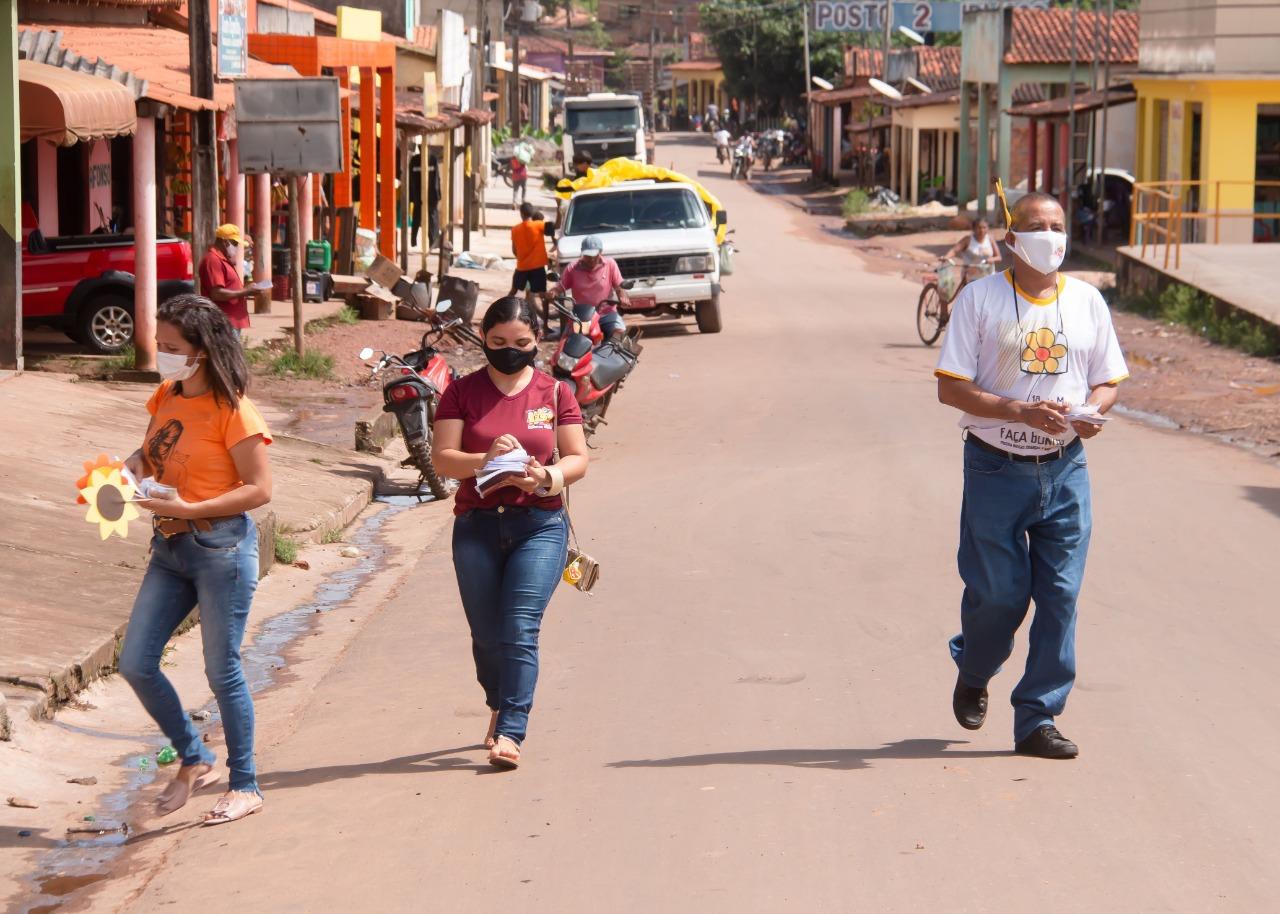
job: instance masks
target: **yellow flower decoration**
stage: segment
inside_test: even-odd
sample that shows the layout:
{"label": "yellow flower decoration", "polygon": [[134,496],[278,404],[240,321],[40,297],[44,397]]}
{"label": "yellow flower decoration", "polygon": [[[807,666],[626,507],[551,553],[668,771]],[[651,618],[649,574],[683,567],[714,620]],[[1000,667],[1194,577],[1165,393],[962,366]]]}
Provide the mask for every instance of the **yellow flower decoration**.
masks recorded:
{"label": "yellow flower decoration", "polygon": [[114,533],[124,538],[128,536],[128,522],[141,516],[131,502],[137,489],[123,479],[121,471],[123,465],[106,461],[104,457],[100,457],[96,463],[85,463],[89,474],[79,481],[79,501],[89,505],[85,521],[98,524],[100,537],[105,540]]}
{"label": "yellow flower decoration", "polygon": [[1068,351],[1065,340],[1048,327],[1026,333],[1025,348],[1022,354],[1023,371],[1036,374],[1051,374],[1066,373],[1065,361]]}

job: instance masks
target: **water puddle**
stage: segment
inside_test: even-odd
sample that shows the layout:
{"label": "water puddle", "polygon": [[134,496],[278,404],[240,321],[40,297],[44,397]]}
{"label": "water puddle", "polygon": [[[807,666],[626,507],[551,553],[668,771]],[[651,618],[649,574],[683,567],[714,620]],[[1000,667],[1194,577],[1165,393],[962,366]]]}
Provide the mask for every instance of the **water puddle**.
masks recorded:
{"label": "water puddle", "polygon": [[[129,842],[188,827],[187,821],[145,832],[132,832],[127,822],[131,804],[140,790],[161,776],[154,754],[168,743],[161,736],[145,738],[152,747],[146,754],[129,754],[120,763],[129,773],[123,787],[100,798],[96,811],[68,830],[66,840],[43,856],[37,871],[29,880],[33,893],[16,909],[19,914],[47,914],[61,907],[72,893],[108,877],[111,865]],[[314,617],[338,609],[350,600],[362,583],[381,568],[388,550],[378,540],[384,526],[394,515],[432,501],[431,496],[387,495],[374,499],[385,507],[364,520],[345,540],[360,549],[361,556],[327,575],[309,601],[268,620],[242,652],[245,675],[252,692],[257,693],[281,680],[287,647],[314,624]],[[54,721],[56,726],[97,738],[137,741],[136,735],[112,733]],[[219,723],[217,703],[211,700],[202,710],[209,715],[196,726],[203,732]]]}

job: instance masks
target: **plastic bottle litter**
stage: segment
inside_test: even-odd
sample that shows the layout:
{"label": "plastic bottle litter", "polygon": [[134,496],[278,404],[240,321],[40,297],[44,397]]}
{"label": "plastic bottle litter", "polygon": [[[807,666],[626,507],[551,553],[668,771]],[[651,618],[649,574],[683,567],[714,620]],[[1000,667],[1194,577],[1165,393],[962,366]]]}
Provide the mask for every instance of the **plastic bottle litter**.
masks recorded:
{"label": "plastic bottle litter", "polygon": [[139,760],[139,769],[144,770],[148,768],[150,763],[148,759],[144,757]]}
{"label": "plastic bottle litter", "polygon": [[166,765],[171,764],[176,761],[178,757],[175,749],[171,746],[166,746],[159,751],[156,756],[157,762],[161,765]]}
{"label": "plastic bottle litter", "polygon": [[340,556],[347,558],[360,558],[363,554],[360,549],[354,546],[349,546],[342,548],[339,552]]}

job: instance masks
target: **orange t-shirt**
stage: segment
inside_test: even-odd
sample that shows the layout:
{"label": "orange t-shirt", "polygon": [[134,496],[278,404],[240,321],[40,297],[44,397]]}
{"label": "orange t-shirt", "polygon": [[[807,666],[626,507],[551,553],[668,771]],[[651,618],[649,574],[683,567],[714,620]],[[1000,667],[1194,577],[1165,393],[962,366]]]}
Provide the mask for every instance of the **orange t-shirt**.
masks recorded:
{"label": "orange t-shirt", "polygon": [[544,237],[544,220],[530,219],[520,222],[511,229],[513,247],[516,254],[518,271],[531,270],[546,266],[549,262]]}
{"label": "orange t-shirt", "polygon": [[186,398],[175,392],[172,382],[163,382],[148,402],[147,408],[152,417],[143,448],[150,472],[157,482],[177,488],[179,496],[189,502],[206,501],[243,485],[230,452],[233,446],[253,436],[261,435],[265,443],[271,444],[272,438],[260,413],[247,397],[239,397],[236,410],[216,399],[211,391],[195,397]]}

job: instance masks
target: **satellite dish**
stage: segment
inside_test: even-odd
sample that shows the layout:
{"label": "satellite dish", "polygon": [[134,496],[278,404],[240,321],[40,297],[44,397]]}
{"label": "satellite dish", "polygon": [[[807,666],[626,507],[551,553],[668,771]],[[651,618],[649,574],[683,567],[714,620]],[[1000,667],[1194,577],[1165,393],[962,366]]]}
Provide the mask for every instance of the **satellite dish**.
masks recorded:
{"label": "satellite dish", "polygon": [[812,81],[814,85],[823,90],[830,91],[834,89],[834,85],[827,80],[817,76],[813,76]]}
{"label": "satellite dish", "polygon": [[930,87],[914,77],[907,77],[906,82],[924,94],[932,94],[933,90]]}
{"label": "satellite dish", "polygon": [[870,78],[867,83],[876,91],[895,101],[900,101],[903,97],[901,92],[891,85],[877,78]]}
{"label": "satellite dish", "polygon": [[898,26],[898,32],[911,41],[923,45],[925,42],[925,38],[913,29],[905,26]]}

